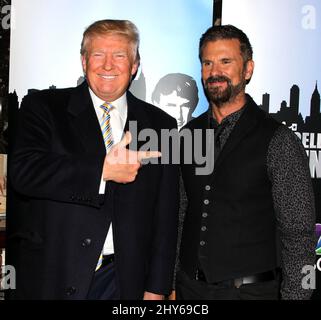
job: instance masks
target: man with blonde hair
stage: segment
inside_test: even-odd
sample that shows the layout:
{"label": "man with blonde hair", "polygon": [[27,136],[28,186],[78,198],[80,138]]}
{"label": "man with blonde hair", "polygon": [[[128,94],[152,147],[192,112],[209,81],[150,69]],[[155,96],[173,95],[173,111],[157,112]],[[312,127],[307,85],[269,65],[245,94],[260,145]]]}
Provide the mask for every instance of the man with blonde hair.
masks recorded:
{"label": "man with blonde hair", "polygon": [[138,151],[142,144],[137,143],[137,150],[130,150],[128,146],[134,137],[129,131],[131,120],[136,122],[137,130],[154,129],[160,138],[160,130],[177,128],[175,120],[159,109],[136,98],[128,92],[129,85],[139,65],[139,35],[136,26],[128,20],[103,20],[94,23],[85,30],[81,47],[81,58],[86,81],[76,88],[40,91],[24,98],[20,111],[20,124],[10,163],[10,180],[15,191],[17,210],[8,214],[8,260],[17,270],[17,289],[8,295],[14,299],[161,299],[170,292],[175,258],[178,202],[178,169],[175,165],[155,164],[149,163],[142,166],[143,159],[160,157],[157,145],[153,151]]}

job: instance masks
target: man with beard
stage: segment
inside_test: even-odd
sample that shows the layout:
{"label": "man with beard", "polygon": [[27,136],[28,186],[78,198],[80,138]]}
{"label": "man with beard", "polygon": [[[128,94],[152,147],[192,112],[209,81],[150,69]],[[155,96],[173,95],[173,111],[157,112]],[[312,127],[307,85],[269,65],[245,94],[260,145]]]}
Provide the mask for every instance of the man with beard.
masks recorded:
{"label": "man with beard", "polygon": [[202,142],[194,138],[192,145],[187,146],[183,138],[181,148],[182,156],[202,144],[204,154],[206,130],[214,130],[212,147],[205,150],[214,161],[214,171],[207,175],[198,175],[196,170],[199,166],[196,161],[181,166],[183,180],[188,204],[185,216],[179,257],[180,265],[176,280],[176,291],[177,299],[231,299],[235,300],[254,299],[308,299],[313,291],[302,288],[302,268],[306,265],[314,265],[315,238],[314,234],[315,214],[313,191],[305,152],[300,141],[292,131],[277,122],[257,106],[251,97],[245,93],[245,88],[252,76],[254,65],[252,58],[252,48],[248,38],[242,31],[231,25],[210,27],[200,39],[199,54],[202,67],[202,80],[209,102],[209,110],[188,123],[182,130],[191,130],[193,138],[196,131],[202,131]]}

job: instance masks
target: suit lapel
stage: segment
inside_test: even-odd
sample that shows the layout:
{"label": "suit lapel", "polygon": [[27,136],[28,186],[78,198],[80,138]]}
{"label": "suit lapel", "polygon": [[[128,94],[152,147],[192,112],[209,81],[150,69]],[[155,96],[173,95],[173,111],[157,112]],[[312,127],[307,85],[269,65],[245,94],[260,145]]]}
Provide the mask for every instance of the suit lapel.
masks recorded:
{"label": "suit lapel", "polygon": [[[71,95],[68,107],[68,111],[71,116],[71,124],[84,147],[88,153],[104,154],[106,152],[102,136],[99,122],[97,118],[87,84],[86,82],[75,88]],[[145,128],[150,128],[151,126],[148,116],[144,110],[141,101],[136,98],[128,91],[127,95],[128,113],[124,129],[124,133],[130,129],[129,122],[133,122],[131,125],[131,129],[135,128],[136,125],[138,135],[141,130]],[[137,147],[138,149],[144,142],[138,142]]]}
{"label": "suit lapel", "polygon": [[76,88],[72,94],[68,106],[68,111],[71,116],[71,125],[74,129],[81,142],[88,153],[103,154],[106,152],[102,136],[100,127],[89,92],[87,83],[86,82]]}

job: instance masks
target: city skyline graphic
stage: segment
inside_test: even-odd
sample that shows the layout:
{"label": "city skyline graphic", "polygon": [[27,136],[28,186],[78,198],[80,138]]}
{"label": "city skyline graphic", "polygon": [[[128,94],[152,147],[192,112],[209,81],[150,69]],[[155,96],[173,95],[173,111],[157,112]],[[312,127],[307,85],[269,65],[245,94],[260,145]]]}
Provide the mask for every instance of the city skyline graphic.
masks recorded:
{"label": "city skyline graphic", "polygon": [[[290,90],[290,97],[289,102],[285,101],[285,100],[280,103],[279,111],[270,114],[270,94],[265,92],[262,96],[262,104],[258,106],[263,110],[268,113],[279,122],[284,124],[295,132],[301,134],[308,133],[312,134],[315,141],[309,144],[309,148],[304,147],[307,149],[317,149],[318,153],[316,156],[319,160],[317,169],[321,174],[321,111],[320,113],[321,104],[320,95],[318,87],[318,83],[316,80],[314,89],[311,95],[310,104],[310,110],[309,115],[304,118],[300,112],[300,87],[294,83]],[[312,176],[312,182],[315,196],[315,200],[317,221],[320,221],[321,217],[321,177],[316,177]],[[16,122],[14,119],[19,108],[19,100],[16,92],[14,92],[9,94],[9,112],[11,109],[11,114],[15,114],[15,116],[11,117],[10,125],[14,127]],[[136,79],[137,84],[133,93],[141,98],[146,97],[146,91],[140,94],[139,90],[143,91],[144,86],[141,86],[142,79]],[[316,224],[316,231],[319,240],[316,249],[316,254],[321,256],[321,245],[320,224]],[[82,75],[77,81],[77,85],[80,85],[85,79]],[[28,95],[40,90],[38,89],[28,89]],[[51,85],[48,89],[57,89],[56,85]],[[309,151],[306,152],[309,158]],[[310,152],[316,152],[315,150]]]}
{"label": "city skyline graphic", "polygon": [[[316,80],[314,89],[311,95],[309,113],[304,119],[300,110],[300,87],[294,83],[290,90],[290,95],[289,102],[283,100],[280,104],[279,109],[276,113],[270,112],[271,107],[270,102],[271,93],[266,93],[262,94],[262,103],[257,105],[263,110],[268,113],[279,122],[282,123],[294,131],[301,132],[306,132],[321,133],[321,100],[318,85],[318,81]],[[146,101],[146,85],[144,76],[141,75],[133,81],[130,90],[139,98]],[[77,80],[77,86],[86,80],[84,76],[80,76]],[[28,94],[41,90],[42,89],[28,89]],[[47,89],[57,89],[57,86],[53,84]],[[321,140],[320,142],[320,150],[321,148]],[[145,85],[142,85],[143,81]]]}
{"label": "city skyline graphic", "polygon": [[318,83],[316,80],[314,90],[311,90],[312,94],[311,95],[310,102],[309,115],[304,119],[300,111],[300,87],[294,83],[290,90],[290,96],[289,103],[284,99],[280,104],[279,111],[274,113],[270,112],[270,94],[266,93],[262,95],[262,104],[258,106],[269,114],[279,122],[284,124],[288,127],[294,131],[303,132],[308,132],[321,133],[321,116],[320,107],[321,103],[319,90],[318,87]]}

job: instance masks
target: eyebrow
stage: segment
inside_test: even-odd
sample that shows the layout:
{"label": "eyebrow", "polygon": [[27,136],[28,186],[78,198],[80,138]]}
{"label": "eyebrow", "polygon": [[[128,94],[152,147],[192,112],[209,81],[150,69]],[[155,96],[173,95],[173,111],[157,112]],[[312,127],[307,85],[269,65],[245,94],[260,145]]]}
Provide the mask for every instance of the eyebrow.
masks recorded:
{"label": "eyebrow", "polygon": [[123,49],[125,50],[118,50],[113,52],[113,54],[123,53],[127,54],[127,50]]}

